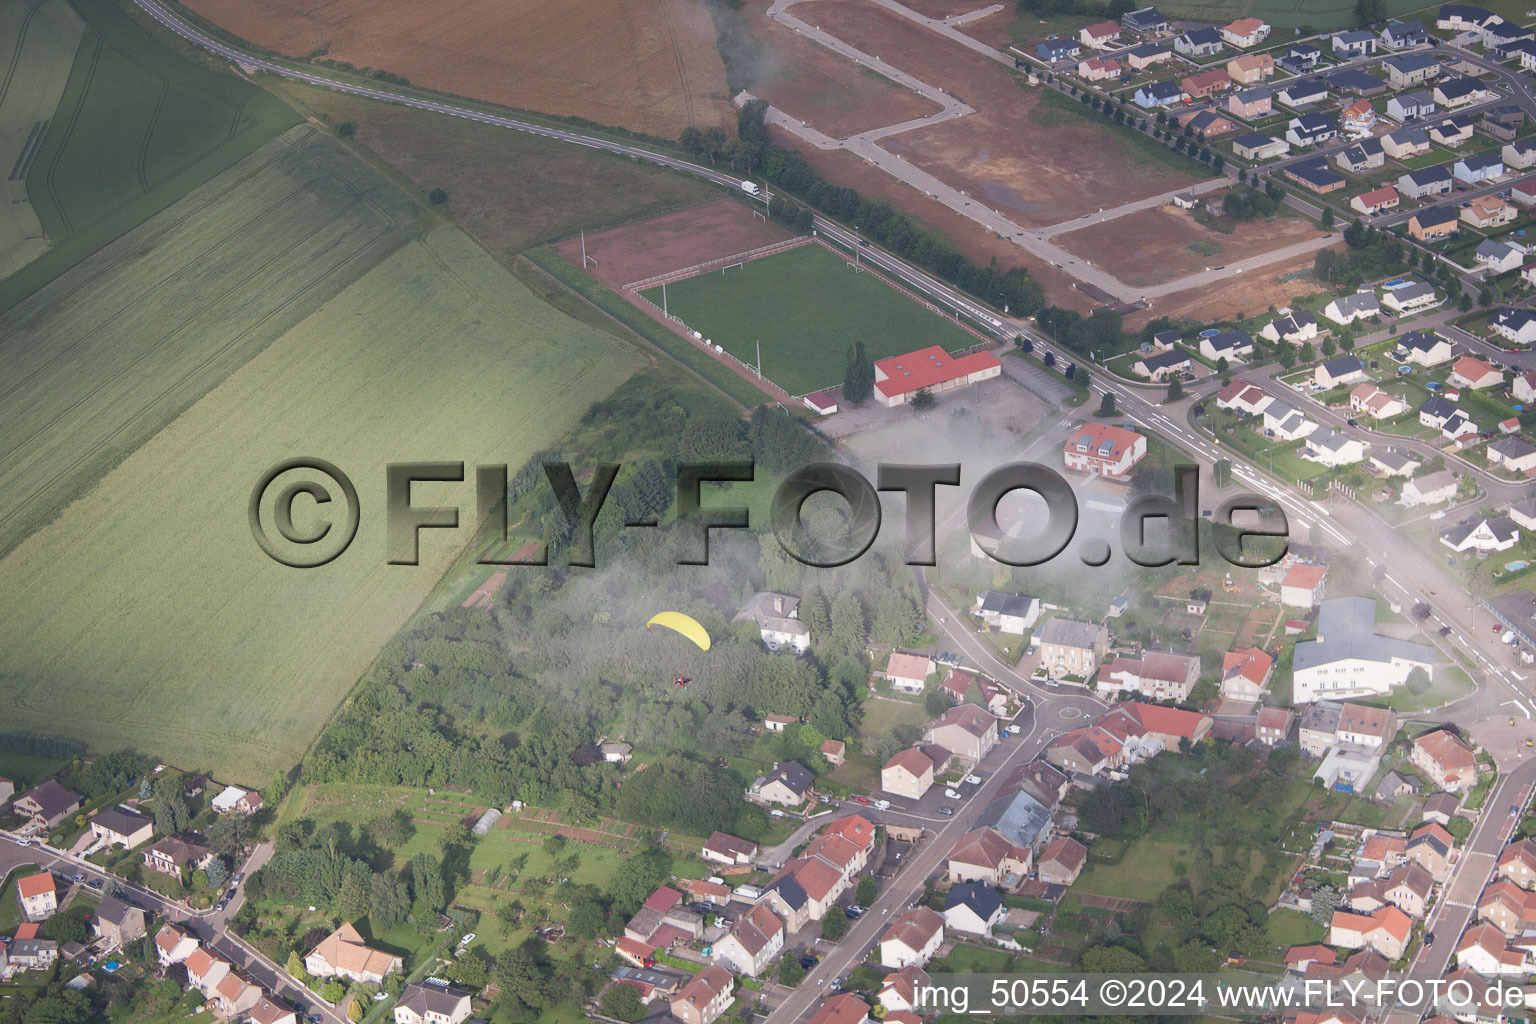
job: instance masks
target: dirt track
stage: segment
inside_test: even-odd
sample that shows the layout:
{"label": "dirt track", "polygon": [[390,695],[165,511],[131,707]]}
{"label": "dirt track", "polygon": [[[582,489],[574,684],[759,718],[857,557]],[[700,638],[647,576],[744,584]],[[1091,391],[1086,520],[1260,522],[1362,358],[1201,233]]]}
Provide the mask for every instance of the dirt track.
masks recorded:
{"label": "dirt track", "polygon": [[[587,271],[603,283],[615,288],[630,282],[763,246],[792,237],[791,233],[776,224],[759,221],[745,204],[733,199],[721,199],[700,206],[586,235],[586,255],[597,260],[597,266]],[[555,246],[562,257],[579,266],[581,262],[581,240],[568,239]]]}
{"label": "dirt track", "polygon": [[589,0],[581,4],[548,4],[522,0],[450,0],[446,3],[419,3],[408,0],[319,0],[319,26],[311,18],[311,0],[189,0],[188,6],[217,25],[263,47],[298,57],[326,48],[333,59],[401,74],[415,84],[521,109],[571,116],[673,139],[687,124],[735,126],[710,15],[698,0]]}
{"label": "dirt track", "polygon": [[[1190,213],[1168,206],[1149,209],[1056,237],[1057,243],[1075,254],[1091,259],[1130,285],[1154,285],[1208,268],[1259,254],[1315,237],[1321,232],[1301,218],[1283,217],[1239,224],[1230,235],[1201,225]],[[1198,252],[1190,247],[1203,242],[1220,247],[1219,251]]]}
{"label": "dirt track", "polygon": [[940,106],[866,68],[862,68],[770,19],[759,17],[752,21],[754,36],[762,47],[751,91],[779,109],[834,138],[840,139],[869,130],[919,117],[941,110]]}

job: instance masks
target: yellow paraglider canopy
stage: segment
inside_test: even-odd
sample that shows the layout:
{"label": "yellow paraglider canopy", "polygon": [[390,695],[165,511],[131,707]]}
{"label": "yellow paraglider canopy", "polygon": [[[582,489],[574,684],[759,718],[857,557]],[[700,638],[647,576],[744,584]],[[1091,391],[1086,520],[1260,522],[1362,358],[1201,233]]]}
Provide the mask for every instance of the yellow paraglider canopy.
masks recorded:
{"label": "yellow paraglider canopy", "polygon": [[693,618],[680,612],[666,611],[654,615],[646,624],[647,628],[656,625],[667,627],[690,639],[703,651],[710,650],[711,640],[706,630]]}

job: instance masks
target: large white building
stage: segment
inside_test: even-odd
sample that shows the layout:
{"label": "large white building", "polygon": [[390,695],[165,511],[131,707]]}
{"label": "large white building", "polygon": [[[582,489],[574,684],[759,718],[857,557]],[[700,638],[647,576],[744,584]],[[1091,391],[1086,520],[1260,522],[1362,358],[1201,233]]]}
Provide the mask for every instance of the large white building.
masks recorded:
{"label": "large white building", "polygon": [[1383,636],[1375,632],[1375,600],[1357,597],[1325,600],[1319,609],[1316,639],[1296,644],[1293,665],[1293,703],[1300,705],[1322,700],[1337,700],[1384,695],[1403,683],[1415,667],[1432,673],[1433,650],[1425,645]]}

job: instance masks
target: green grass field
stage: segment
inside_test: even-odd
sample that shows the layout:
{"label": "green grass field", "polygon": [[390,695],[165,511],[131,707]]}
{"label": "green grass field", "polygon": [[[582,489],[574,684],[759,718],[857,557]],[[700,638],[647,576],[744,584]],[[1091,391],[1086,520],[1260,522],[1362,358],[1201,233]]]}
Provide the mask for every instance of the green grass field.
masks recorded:
{"label": "green grass field", "polygon": [[83,26],[65,0],[30,0],[0,6],[0,39],[17,41],[7,54],[0,56],[0,170],[7,176],[0,184],[0,280],[46,251],[48,244],[41,225],[27,196],[25,168],[36,152],[66,85]]}
{"label": "green grass field", "polygon": [[[463,233],[444,225],[405,246],[288,332],[109,473],[98,487],[0,561],[0,686],[7,695],[10,728],[68,734],[103,750],[131,746],[213,769],[221,778],[260,783],[297,760],[364,669],[427,595],[470,536],[475,463],[519,463],[569,430],[591,401],[608,394],[641,365],[640,355],[605,334],[578,324],[539,301]],[[363,526],[347,553],[319,570],[290,569],[263,556],[252,538],[245,509],[256,478],[278,461],[301,453],[324,457],[350,474],[359,492]],[[465,530],[424,535],[419,566],[386,565],[384,489],[387,462],[462,460],[471,467],[465,484],[417,485],[415,500],[464,508]]]}
{"label": "green grass field", "polygon": [[26,177],[27,193],[53,248],[0,284],[0,310],[4,310],[63,271],[229,167],[299,121],[298,114],[275,97],[231,72],[227,62],[161,40],[143,27],[129,5],[110,0],[70,0],[86,29],[45,139]]}
{"label": "green grass field", "polygon": [[0,361],[11,370],[0,392],[0,555],[45,524],[123,459],[283,333],[424,229],[420,209],[407,195],[328,138],[306,124],[270,142],[247,161],[199,188],[180,203],[133,230],[0,316]]}
{"label": "green grass field", "polygon": [[[876,360],[936,344],[951,352],[976,346],[979,340],[954,324],[930,312],[871,273],[854,269],[847,260],[818,245],[807,245],[732,268],[667,284],[667,310],[747,364],[757,364],[757,343],[761,341],[762,375],[795,397],[842,384],[848,347],[861,338],[870,357]],[[658,306],[663,303],[660,287],[643,294]]]}

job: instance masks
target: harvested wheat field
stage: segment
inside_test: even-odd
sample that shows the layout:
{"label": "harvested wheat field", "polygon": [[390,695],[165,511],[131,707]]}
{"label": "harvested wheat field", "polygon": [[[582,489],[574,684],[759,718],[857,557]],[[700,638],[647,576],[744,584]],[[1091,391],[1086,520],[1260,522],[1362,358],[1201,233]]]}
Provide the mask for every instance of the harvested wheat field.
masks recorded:
{"label": "harvested wheat field", "polygon": [[710,15],[699,0],[588,0],[580,4],[550,4],[521,0],[452,0],[440,4],[407,0],[318,0],[318,26],[311,17],[311,0],[189,0],[192,9],[215,24],[260,46],[298,57],[324,48],[331,59],[400,74],[416,85],[517,108],[578,118],[672,139],[687,125],[730,127],[735,123]]}
{"label": "harvested wheat field", "polygon": [[1132,286],[1150,286],[1201,271],[1215,265],[1231,263],[1318,237],[1322,233],[1302,218],[1283,216],[1237,224],[1229,234],[1202,225],[1191,213],[1168,206],[1144,210],[1055,237],[1055,243],[1075,254],[1089,259]]}

